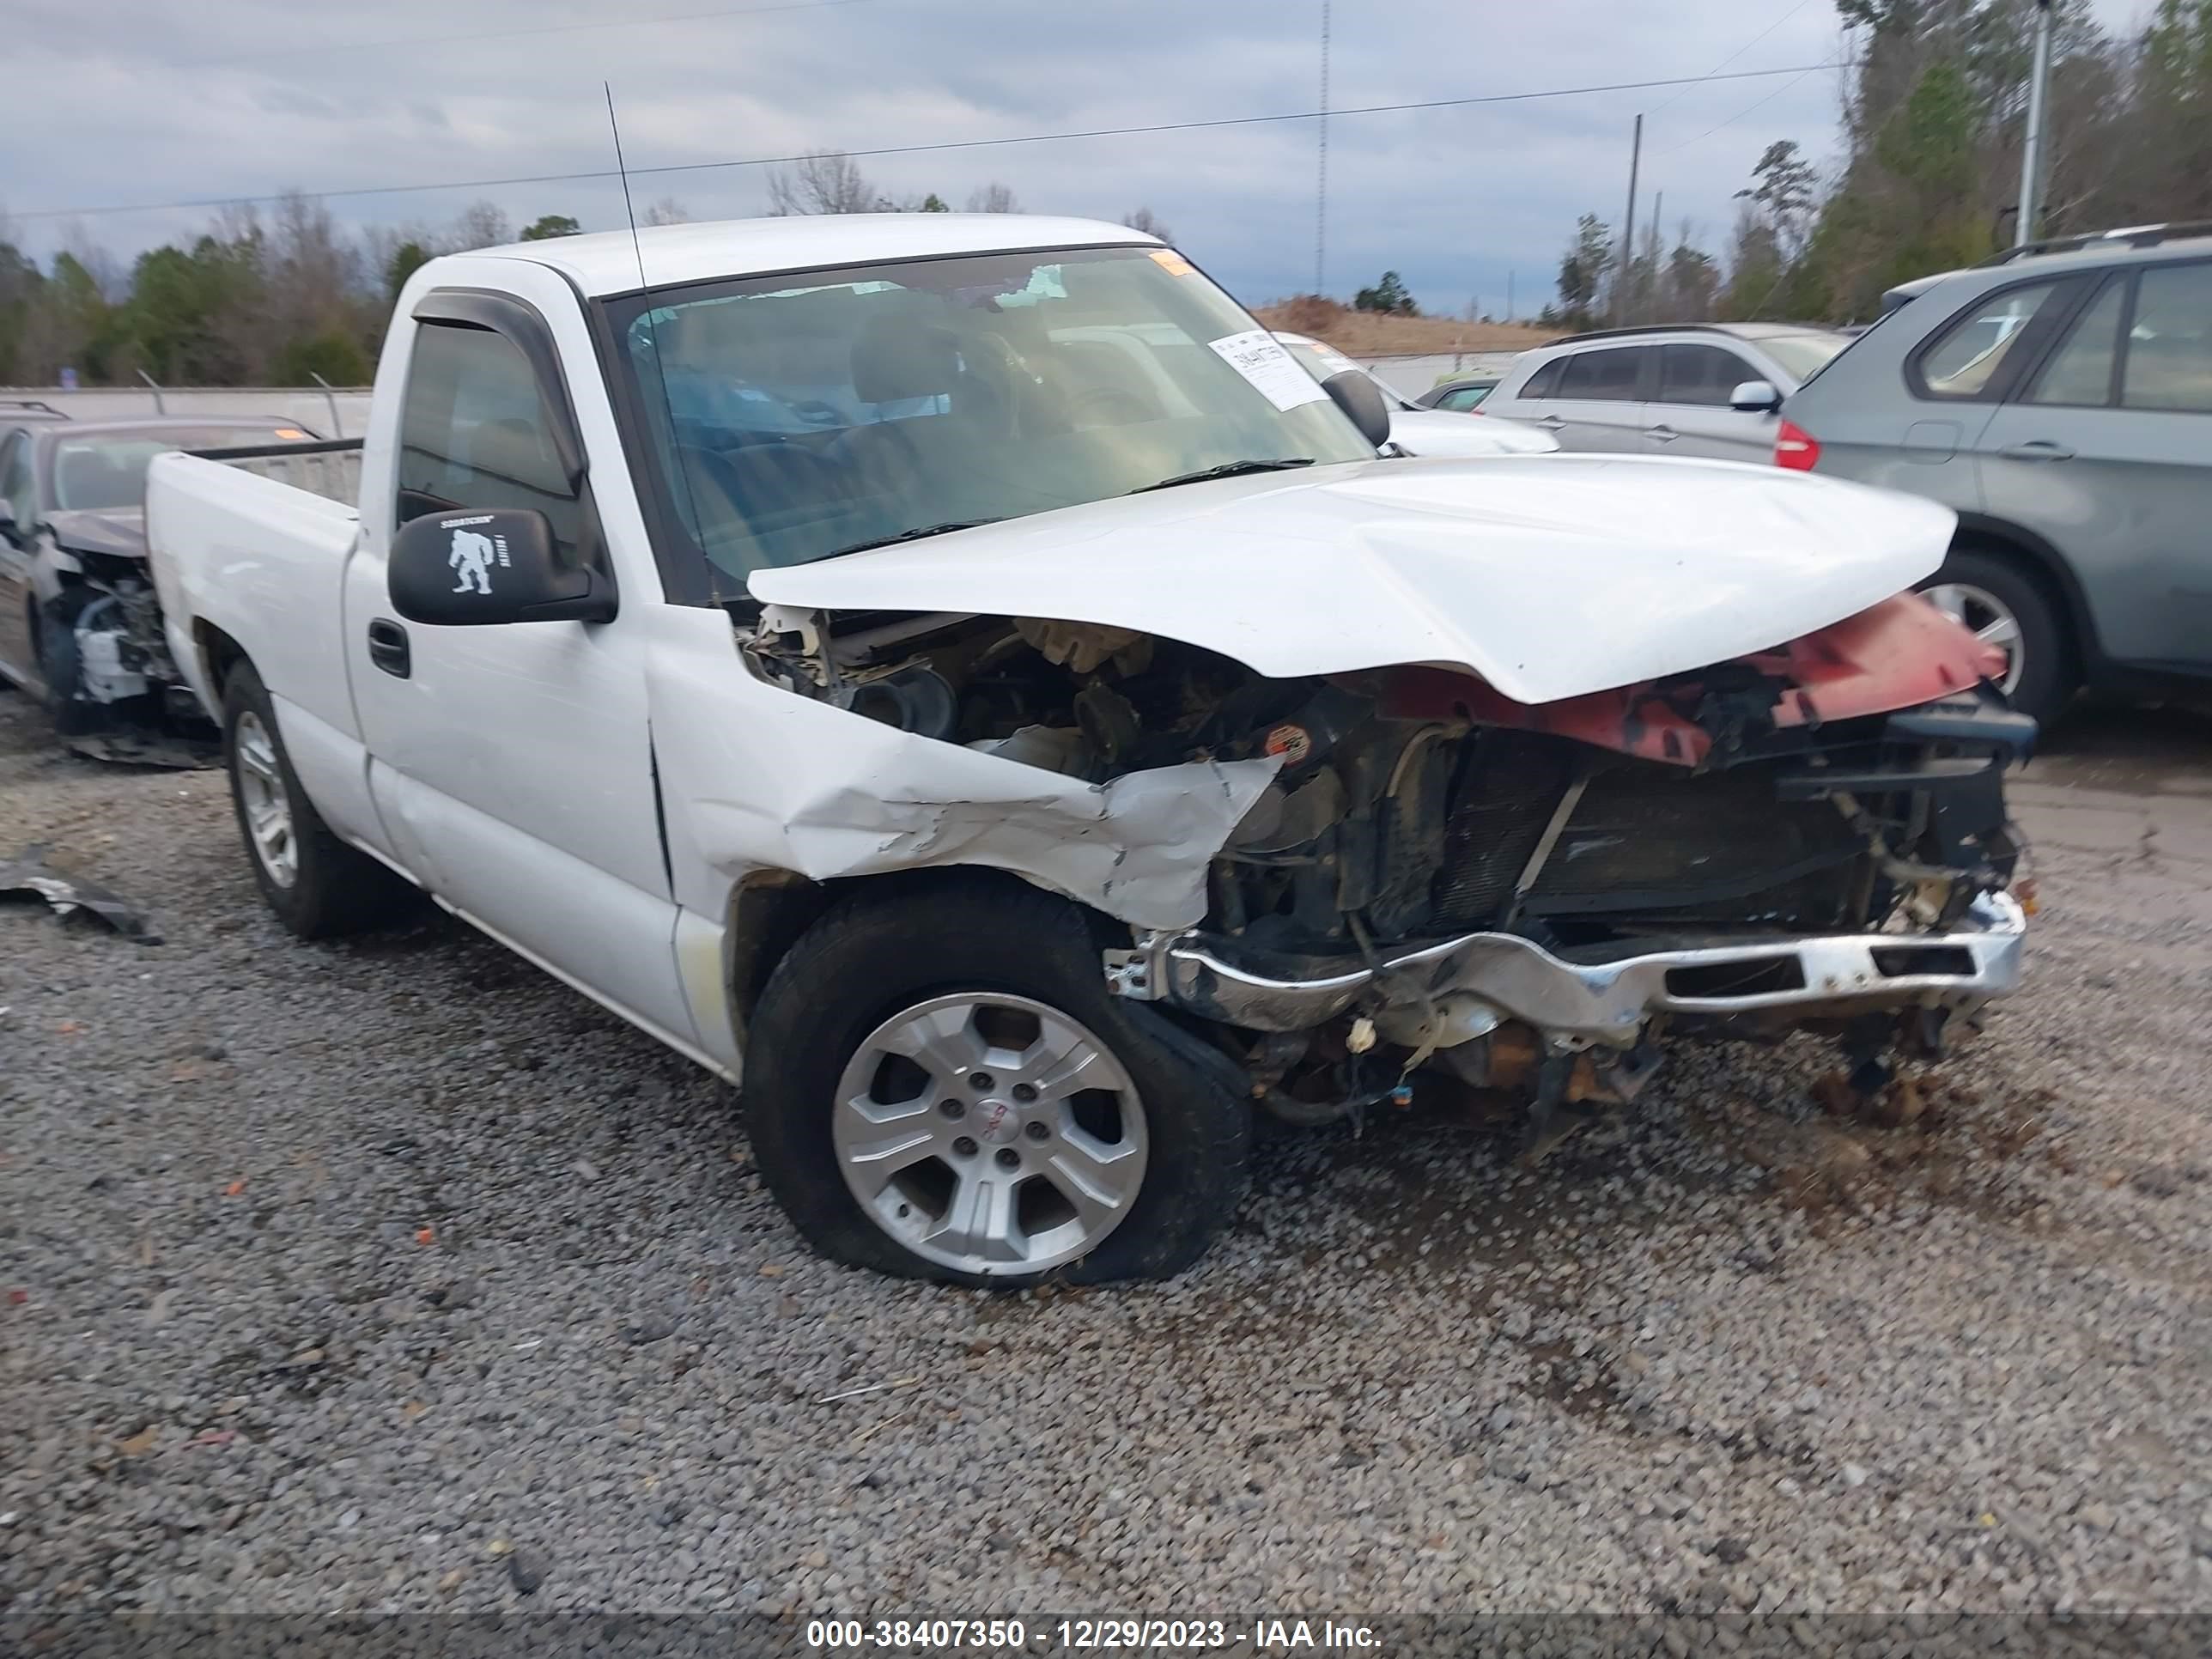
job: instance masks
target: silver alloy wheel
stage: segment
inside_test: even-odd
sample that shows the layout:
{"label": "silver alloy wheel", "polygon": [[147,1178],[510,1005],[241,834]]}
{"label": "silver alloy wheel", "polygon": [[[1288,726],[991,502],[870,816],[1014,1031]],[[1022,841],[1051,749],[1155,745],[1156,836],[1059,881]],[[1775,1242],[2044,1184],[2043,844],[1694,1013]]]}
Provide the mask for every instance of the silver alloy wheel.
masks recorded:
{"label": "silver alloy wheel", "polygon": [[1050,1006],[1019,996],[976,991],[932,998],[892,1016],[864,1039],[840,1077],[833,1118],[833,1145],[845,1182],[869,1218],[902,1246],[935,1266],[980,1276],[1037,1273],[1093,1251],[1129,1214],[1142,1187],[1149,1156],[1145,1109],[1129,1074],[1099,1036]]}
{"label": "silver alloy wheel", "polygon": [[297,878],[297,852],[289,805],[273,738],[255,712],[241,713],[234,732],[234,769],[249,838],[263,869],[277,886],[289,889]]}
{"label": "silver alloy wheel", "polygon": [[1948,580],[1923,590],[1923,595],[1940,610],[1970,629],[1980,639],[2004,653],[2005,670],[1997,684],[2008,696],[2017,689],[2026,663],[2021,628],[2016,615],[1990,592],[1972,584]]}

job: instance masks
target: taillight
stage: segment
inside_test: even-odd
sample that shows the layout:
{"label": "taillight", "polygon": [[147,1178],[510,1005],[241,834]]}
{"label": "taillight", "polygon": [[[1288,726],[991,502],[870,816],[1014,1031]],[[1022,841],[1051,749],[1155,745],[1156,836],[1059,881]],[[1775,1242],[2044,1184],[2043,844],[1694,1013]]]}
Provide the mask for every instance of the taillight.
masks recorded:
{"label": "taillight", "polygon": [[1819,460],[1820,447],[1817,440],[1790,421],[1785,419],[1780,422],[1775,445],[1774,463],[1782,468],[1809,471],[1814,469]]}

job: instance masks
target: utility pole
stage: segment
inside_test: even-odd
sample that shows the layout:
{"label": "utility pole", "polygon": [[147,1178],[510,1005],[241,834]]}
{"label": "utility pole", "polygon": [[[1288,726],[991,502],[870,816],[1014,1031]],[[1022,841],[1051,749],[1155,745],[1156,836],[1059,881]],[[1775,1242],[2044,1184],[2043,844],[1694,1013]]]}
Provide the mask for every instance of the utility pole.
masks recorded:
{"label": "utility pole", "polygon": [[1326,210],[1328,169],[1331,0],[1322,0],[1320,36],[1320,90],[1317,155],[1315,266],[1315,294],[1325,295]]}
{"label": "utility pole", "polygon": [[1631,320],[1628,312],[1634,253],[1633,240],[1643,119],[1640,112],[1634,119],[1627,201],[1620,248],[1617,262],[1618,273],[1615,287],[1615,325],[1624,325]]}
{"label": "utility pole", "polygon": [[1509,325],[1514,320],[1515,312],[1514,288],[1515,284],[1515,273],[1509,270],[1508,276],[1506,302],[1505,320]]}
{"label": "utility pole", "polygon": [[1654,247],[1654,263],[1650,276],[1651,287],[1642,294],[1647,308],[1656,304],[1664,261],[1663,233],[1663,191],[1655,191],[1652,210],[1649,220]]}
{"label": "utility pole", "polygon": [[2037,222],[2039,218],[2042,160],[2046,141],[2045,125],[2048,115],[2047,86],[2053,28],[2053,0],[2037,0],[2033,58],[2024,141],[2019,206],[2015,219],[2014,246],[2023,246],[2035,240]]}

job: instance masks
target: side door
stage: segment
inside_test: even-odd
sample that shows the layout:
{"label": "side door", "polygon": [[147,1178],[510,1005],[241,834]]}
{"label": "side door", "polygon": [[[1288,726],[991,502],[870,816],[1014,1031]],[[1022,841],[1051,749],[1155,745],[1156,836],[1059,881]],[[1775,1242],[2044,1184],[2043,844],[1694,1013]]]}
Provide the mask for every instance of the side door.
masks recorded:
{"label": "side door", "polygon": [[0,439],[0,498],[6,499],[12,520],[0,529],[0,678],[27,679],[36,675],[31,573],[38,508],[34,495],[31,434],[19,428]]}
{"label": "side door", "polygon": [[1656,393],[1646,408],[1645,448],[1650,453],[1692,456],[1765,464],[1771,461],[1778,418],[1772,411],[1741,412],[1729,405],[1735,386],[1753,380],[1771,380],[1771,374],[1728,348],[1706,343],[1676,343],[1658,346],[1659,375]]}
{"label": "side door", "polygon": [[1516,365],[1510,368],[1490,396],[1490,405],[1485,412],[1539,425],[1555,436],[1564,422],[1553,406],[1559,381],[1567,358],[1559,355],[1525,370]]}
{"label": "side door", "polygon": [[[676,915],[663,842],[647,705],[646,646],[659,595],[591,343],[577,300],[552,270],[504,259],[484,262],[498,288],[428,289],[395,317],[372,416],[381,423],[365,450],[361,541],[348,571],[344,618],[348,672],[368,756],[370,793],[392,850],[447,905],[678,1047],[693,1048],[695,1036],[672,955]],[[564,554],[611,574],[622,608],[609,623],[556,621],[470,627],[402,623],[388,598],[388,554],[395,527],[424,514],[497,507],[544,512]],[[619,498],[625,534],[610,536],[600,495]]]}
{"label": "side door", "polygon": [[2118,661],[2189,670],[2212,665],[2212,260],[2117,269],[2078,307],[2063,336],[1981,433],[1977,456],[1989,510],[2044,537],[2070,562],[2105,652]]}
{"label": "side door", "polygon": [[1545,412],[1557,417],[1557,425],[1547,420],[1538,422],[1553,432],[1564,450],[1588,452],[1641,453],[1644,449],[1645,401],[1656,384],[1657,348],[1638,345],[1595,348],[1575,353],[1562,360],[1556,392]]}

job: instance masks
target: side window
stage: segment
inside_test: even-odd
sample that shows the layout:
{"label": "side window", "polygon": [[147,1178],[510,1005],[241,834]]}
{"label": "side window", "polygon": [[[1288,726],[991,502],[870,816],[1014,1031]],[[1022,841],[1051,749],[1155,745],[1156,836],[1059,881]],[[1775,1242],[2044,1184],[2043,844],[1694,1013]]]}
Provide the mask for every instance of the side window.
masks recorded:
{"label": "side window", "polygon": [[2109,280],[2094,302],[2077,318],[2066,336],[2044,365],[2024,401],[2041,404],[2103,406],[2109,402],[2120,323],[2129,283],[2124,275]]}
{"label": "side window", "polygon": [[522,349],[495,331],[465,325],[426,321],[418,325],[412,351],[399,434],[396,523],[428,514],[469,508],[529,508],[545,513],[562,546],[573,553],[580,538],[581,508],[577,492],[569,484],[550,434],[550,421]]}
{"label": "side window", "polygon": [[1989,296],[1954,320],[1920,349],[1914,362],[1921,392],[1925,396],[1949,399],[1980,398],[2000,378],[2033,319],[2058,294],[2060,283],[2050,281],[2013,288]]}
{"label": "side window", "polygon": [[1484,401],[1490,389],[1486,387],[1466,387],[1451,392],[1440,400],[1439,408],[1456,412],[1462,412],[1473,410]]}
{"label": "side window", "polygon": [[1557,395],[1563,399],[1593,401],[1637,401],[1643,366],[1650,348],[1613,348],[1582,352],[1566,360]]}
{"label": "side window", "polygon": [[1516,396],[1523,399],[1540,399],[1556,397],[1558,385],[1565,359],[1555,359],[1538,368]]}
{"label": "side window", "polygon": [[2127,408],[2212,413],[2212,264],[2193,264],[2144,269],[2139,274],[2136,301],[2128,342],[2121,401]]}
{"label": "side window", "polygon": [[8,501],[19,525],[27,526],[37,516],[30,461],[32,446],[28,434],[18,431],[0,444],[0,495]]}
{"label": "side window", "polygon": [[1662,347],[1660,403],[1714,407],[1728,407],[1733,389],[1745,381],[1766,378],[1735,354],[1716,346],[1698,344],[1671,344]]}

